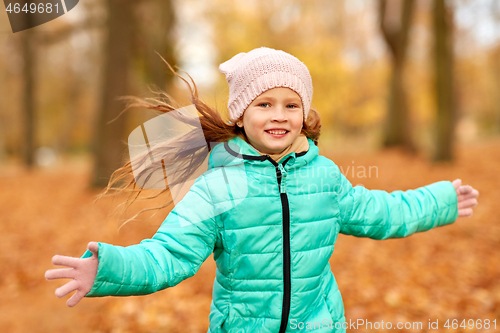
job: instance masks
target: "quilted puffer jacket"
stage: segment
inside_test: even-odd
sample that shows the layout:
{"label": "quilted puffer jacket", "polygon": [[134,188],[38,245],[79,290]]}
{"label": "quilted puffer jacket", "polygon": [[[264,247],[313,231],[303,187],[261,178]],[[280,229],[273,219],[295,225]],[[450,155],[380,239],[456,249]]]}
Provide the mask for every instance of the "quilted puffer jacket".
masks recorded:
{"label": "quilted puffer jacket", "polygon": [[194,274],[212,252],[217,266],[211,307],[209,332],[261,332],[265,333],[345,331],[343,302],[329,264],[329,260],[339,233],[376,239],[399,238],[454,222],[458,215],[456,192],[451,182],[439,182],[415,190],[388,192],[352,186],[332,161],[318,154],[318,147],[309,139],[309,151],[301,153],[290,153],[277,163],[267,155],[261,156],[252,146],[238,137],[213,147],[209,160],[209,170],[197,179],[186,195],[174,208],[154,236],[136,245],[122,247],[99,243],[99,266],[94,285],[87,297],[114,295],[139,295],[151,293],[173,286]]}

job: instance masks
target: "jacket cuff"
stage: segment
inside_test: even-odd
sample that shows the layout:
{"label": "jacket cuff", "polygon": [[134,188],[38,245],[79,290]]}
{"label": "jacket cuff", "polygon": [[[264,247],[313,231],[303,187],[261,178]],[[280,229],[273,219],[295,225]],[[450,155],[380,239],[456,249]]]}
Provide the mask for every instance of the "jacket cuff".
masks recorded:
{"label": "jacket cuff", "polygon": [[455,222],[458,217],[458,213],[457,198],[456,191],[453,185],[450,181],[441,181],[423,187],[429,191],[436,201],[437,207],[436,227],[447,225]]}
{"label": "jacket cuff", "polygon": [[[117,266],[121,265],[122,261],[117,249],[112,245],[104,243],[98,243],[99,247],[98,252],[98,259],[99,261],[97,274],[95,278],[94,283],[89,293],[86,294],[85,297],[98,297],[114,295],[121,287],[121,283],[113,283],[113,279],[112,272],[122,272]],[[92,252],[88,250],[83,254],[82,258],[87,258],[92,256]]]}

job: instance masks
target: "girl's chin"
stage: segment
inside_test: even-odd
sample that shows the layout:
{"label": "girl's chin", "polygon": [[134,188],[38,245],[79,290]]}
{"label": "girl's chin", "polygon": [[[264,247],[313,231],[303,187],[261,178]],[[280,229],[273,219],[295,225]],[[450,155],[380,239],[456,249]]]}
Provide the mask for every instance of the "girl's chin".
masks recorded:
{"label": "girl's chin", "polygon": [[274,145],[266,146],[262,148],[261,152],[267,154],[276,154],[280,153],[287,148],[290,144],[286,145],[284,144],[280,144],[282,145]]}

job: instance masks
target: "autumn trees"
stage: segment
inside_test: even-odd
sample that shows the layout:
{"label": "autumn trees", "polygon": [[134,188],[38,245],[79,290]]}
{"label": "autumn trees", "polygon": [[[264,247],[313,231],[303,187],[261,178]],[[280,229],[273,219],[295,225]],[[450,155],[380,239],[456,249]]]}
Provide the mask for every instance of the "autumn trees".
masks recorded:
{"label": "autumn trees", "polygon": [[[379,20],[381,30],[391,55],[392,73],[390,84],[390,92],[384,140],[383,144],[387,147],[394,146],[400,146],[411,152],[417,151],[412,139],[412,132],[410,122],[410,118],[403,76],[407,55],[409,35],[415,4],[415,0],[403,0],[393,1],[379,0]],[[435,130],[434,149],[434,160],[453,160],[454,129],[456,122],[456,104],[454,98],[453,85],[453,28],[452,9],[442,0],[434,0],[432,9],[433,25],[433,37],[434,41],[432,54],[434,70],[437,113]]]}
{"label": "autumn trees", "polygon": [[434,68],[437,109],[436,130],[436,145],[434,155],[434,160],[451,160],[453,156],[454,129],[456,122],[456,106],[454,93],[453,66],[453,19],[452,12],[446,5],[444,0],[434,0],[433,17],[434,39]]}
{"label": "autumn trees", "polygon": [[[193,74],[197,83],[195,69],[203,67],[200,93],[224,111],[226,84],[216,66],[235,54],[261,46],[277,48],[295,55],[307,64],[314,81],[314,106],[322,116],[324,142],[375,148],[401,145],[410,151],[425,151],[436,160],[452,160],[455,126],[462,135],[465,121],[479,133],[485,128],[492,133],[500,128],[500,110],[498,100],[500,83],[499,46],[494,44],[486,53],[479,48],[468,58],[459,46],[465,34],[475,41],[470,27],[464,27],[452,19],[460,7],[475,0],[382,0],[374,1],[322,0],[226,1],[200,2],[196,0],[175,1],[147,0],[136,1],[94,0],[79,4],[83,13],[101,12],[103,16],[88,15],[88,21],[57,19],[52,26],[36,27],[34,36],[28,37],[30,30],[14,34],[12,46],[0,40],[0,67],[2,74],[0,86],[5,92],[0,101],[0,156],[21,156],[24,165],[32,165],[35,152],[40,146],[51,147],[59,156],[68,152],[89,152],[95,160],[92,184],[99,187],[105,184],[111,172],[123,163],[127,156],[124,140],[137,121],[125,113],[117,117],[126,105],[119,96],[148,94],[144,86],[156,87],[175,96],[182,88],[172,85],[172,75],[156,52],[170,63]],[[85,39],[90,47],[74,47],[75,42],[85,44]],[[491,7],[487,11],[500,13],[500,9]],[[58,61],[49,58],[58,53]],[[72,61],[76,53],[80,62]],[[205,45],[199,45],[201,34]],[[33,40],[18,38],[23,35]]]}
{"label": "autumn trees", "polygon": [[390,94],[388,103],[387,118],[383,145],[388,147],[393,146],[402,146],[411,151],[415,151],[415,147],[412,138],[406,94],[403,79],[403,72],[407,57],[407,52],[409,40],[409,32],[413,15],[415,3],[415,0],[393,1],[380,0],[379,4],[380,26],[382,34],[387,44],[390,53],[392,72],[390,82]]}
{"label": "autumn trees", "polygon": [[126,117],[117,117],[123,109],[123,105],[117,102],[117,97],[129,94],[129,81],[130,75],[129,71],[132,50],[131,43],[132,29],[131,31],[134,6],[134,1],[128,0],[124,1],[106,0],[108,18],[106,26],[107,38],[104,49],[104,67],[102,73],[102,83],[98,115],[95,123],[93,139],[94,169],[92,185],[97,186],[106,186],[112,172],[121,166],[124,152],[120,139],[125,137]]}
{"label": "autumn trees", "polygon": [[107,37],[104,48],[104,66],[101,79],[102,85],[97,118],[95,122],[92,150],[94,157],[94,166],[92,182],[92,186],[101,187],[107,185],[109,178],[114,171],[124,164],[126,156],[126,148],[123,144],[127,136],[126,130],[127,118],[122,112],[126,106],[118,98],[131,94],[131,72],[135,64],[143,64],[141,71],[145,73],[147,82],[154,84],[162,90],[166,89],[172,77],[164,64],[154,51],[160,52],[170,63],[174,65],[173,42],[171,36],[171,31],[175,15],[170,0],[160,0],[150,1],[146,3],[151,12],[159,14],[156,20],[148,20],[148,16],[141,16],[137,6],[145,3],[132,0],[106,0],[108,19],[106,27]]}

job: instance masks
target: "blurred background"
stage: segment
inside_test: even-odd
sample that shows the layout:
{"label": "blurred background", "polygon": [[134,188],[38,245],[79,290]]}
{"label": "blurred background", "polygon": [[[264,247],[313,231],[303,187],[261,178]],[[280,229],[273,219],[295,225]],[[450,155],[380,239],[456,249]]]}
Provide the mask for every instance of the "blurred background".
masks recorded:
{"label": "blurred background", "polygon": [[[421,322],[425,333],[429,321],[439,320],[439,332],[466,331],[470,327],[444,328],[445,320],[491,320],[490,329],[476,327],[470,331],[500,331],[500,210],[497,205],[500,161],[500,2],[495,0],[287,0],[183,0],[85,0],[65,15],[45,24],[13,34],[5,10],[0,13],[0,289],[0,330],[6,332],[207,332],[215,264],[211,256],[196,275],[176,287],[145,297],[85,299],[71,310],[53,292],[62,283],[45,281],[43,275],[54,253],[80,257],[91,239],[126,246],[151,236],[168,213],[168,209],[118,228],[123,220],[112,212],[125,196],[94,200],[107,183],[112,172],[128,160],[126,140],[132,130],[157,114],[139,109],[126,110],[120,96],[154,97],[152,90],[164,90],[185,106],[190,103],[182,80],[173,77],[159,55],[193,77],[204,100],[226,114],[228,88],[217,66],[238,53],[265,46],[290,52],[308,65],[314,84],[313,106],[322,118],[322,132],[319,143],[320,153],[333,160],[353,184],[390,191],[414,188],[438,181],[458,178],[480,190],[479,204],[472,217],[443,228],[397,240],[378,241],[340,236],[330,263],[344,298],[347,319],[377,322]],[[135,210],[153,205],[139,202]],[[422,332],[418,329],[403,329],[408,332]]]}

